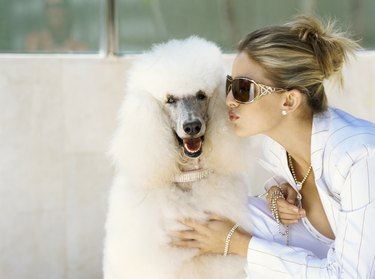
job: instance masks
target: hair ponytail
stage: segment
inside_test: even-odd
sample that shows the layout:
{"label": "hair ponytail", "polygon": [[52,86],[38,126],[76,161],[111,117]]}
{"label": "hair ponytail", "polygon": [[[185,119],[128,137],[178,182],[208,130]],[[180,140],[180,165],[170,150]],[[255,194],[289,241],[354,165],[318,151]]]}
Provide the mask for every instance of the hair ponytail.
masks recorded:
{"label": "hair ponytail", "polygon": [[348,38],[342,33],[338,32],[335,27],[335,22],[331,20],[325,25],[316,19],[310,16],[298,16],[295,21],[286,24],[292,32],[297,32],[300,40],[310,44],[322,72],[324,78],[330,78],[333,74],[340,73],[343,65],[358,47],[357,43]]}

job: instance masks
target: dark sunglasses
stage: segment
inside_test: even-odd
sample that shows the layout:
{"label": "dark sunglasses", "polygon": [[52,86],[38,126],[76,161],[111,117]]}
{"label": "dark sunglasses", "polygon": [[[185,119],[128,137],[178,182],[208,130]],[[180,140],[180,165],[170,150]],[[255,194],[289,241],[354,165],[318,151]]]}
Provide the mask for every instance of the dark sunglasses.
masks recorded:
{"label": "dark sunglasses", "polygon": [[232,95],[236,102],[244,104],[250,103],[254,102],[264,96],[270,94],[274,92],[280,92],[287,91],[286,89],[278,88],[265,85],[258,83],[253,80],[244,77],[238,78],[233,78],[227,74],[226,85],[226,96],[228,96],[229,92],[232,91]]}

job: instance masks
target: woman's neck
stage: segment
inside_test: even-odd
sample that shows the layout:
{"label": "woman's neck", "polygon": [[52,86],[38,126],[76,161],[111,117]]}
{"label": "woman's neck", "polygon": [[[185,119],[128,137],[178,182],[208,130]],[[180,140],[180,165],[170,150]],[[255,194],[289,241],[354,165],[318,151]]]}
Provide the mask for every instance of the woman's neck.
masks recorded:
{"label": "woman's neck", "polygon": [[267,135],[283,146],[286,150],[293,158],[296,162],[296,163],[302,167],[302,169],[308,168],[311,164],[311,144],[312,122],[313,117],[312,114],[302,116],[302,114],[296,115],[297,116],[292,115],[288,116],[282,121],[278,127],[267,133]]}

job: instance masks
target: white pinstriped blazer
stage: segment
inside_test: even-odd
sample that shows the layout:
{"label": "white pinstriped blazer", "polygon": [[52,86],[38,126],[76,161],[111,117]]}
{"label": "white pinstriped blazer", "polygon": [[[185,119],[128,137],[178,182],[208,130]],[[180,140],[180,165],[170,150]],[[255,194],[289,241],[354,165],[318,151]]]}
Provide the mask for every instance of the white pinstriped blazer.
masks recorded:
{"label": "white pinstriped blazer", "polygon": [[[375,278],[375,124],[352,116],[338,109],[329,108],[327,112],[315,116],[313,120],[311,147],[311,162],[314,172],[316,185],[326,214],[335,236],[335,240],[330,247],[326,258],[320,259],[307,250],[273,243],[254,237],[250,241],[248,252],[248,260],[247,271],[250,279],[253,271],[258,274],[264,274],[264,278],[296,278],[300,279],[331,278]],[[276,175],[266,184],[273,185],[278,183],[287,182],[294,187],[295,183],[288,167],[285,149],[280,145],[271,139],[267,139],[263,147],[267,166]]]}

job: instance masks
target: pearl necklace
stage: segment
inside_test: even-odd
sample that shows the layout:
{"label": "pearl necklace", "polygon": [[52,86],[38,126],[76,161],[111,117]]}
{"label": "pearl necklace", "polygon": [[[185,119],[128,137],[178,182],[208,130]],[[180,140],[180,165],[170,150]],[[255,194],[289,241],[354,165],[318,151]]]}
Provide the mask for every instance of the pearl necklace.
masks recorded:
{"label": "pearl necklace", "polygon": [[277,200],[280,199],[285,199],[280,187],[278,186],[276,187],[279,189],[269,194],[271,194],[270,203],[271,211],[272,215],[276,222],[278,227],[278,231],[280,235],[285,236],[286,241],[286,245],[290,244],[289,243],[289,236],[288,238],[289,232],[289,226],[287,225],[284,226],[284,230],[282,231],[281,227],[282,225],[279,217],[279,213],[277,205]]}
{"label": "pearl necklace", "polygon": [[[286,245],[290,244],[289,243],[289,226],[285,224],[284,231],[281,230],[281,222],[279,216],[279,212],[277,206],[277,200],[280,199],[285,199],[284,195],[282,192],[281,188],[277,185],[278,189],[272,193],[271,194],[270,203],[271,211],[272,215],[276,222],[278,226],[278,228],[279,234],[285,236],[286,240]],[[302,207],[301,199],[302,201],[302,197],[299,191],[302,187],[310,173],[312,168],[311,164],[301,182],[297,180],[292,160],[292,158],[289,153],[287,153],[288,157],[288,162],[292,175],[297,187],[298,192],[297,190],[298,207]]]}
{"label": "pearl necklace", "polygon": [[287,152],[288,158],[288,163],[294,180],[296,184],[297,190],[297,198],[299,202],[299,205],[297,206],[301,207],[301,203],[302,197],[299,191],[301,190],[303,185],[308,177],[312,169],[312,165],[311,164],[307,171],[302,180],[303,181],[298,181],[296,175],[293,164],[291,155],[288,153]]}

